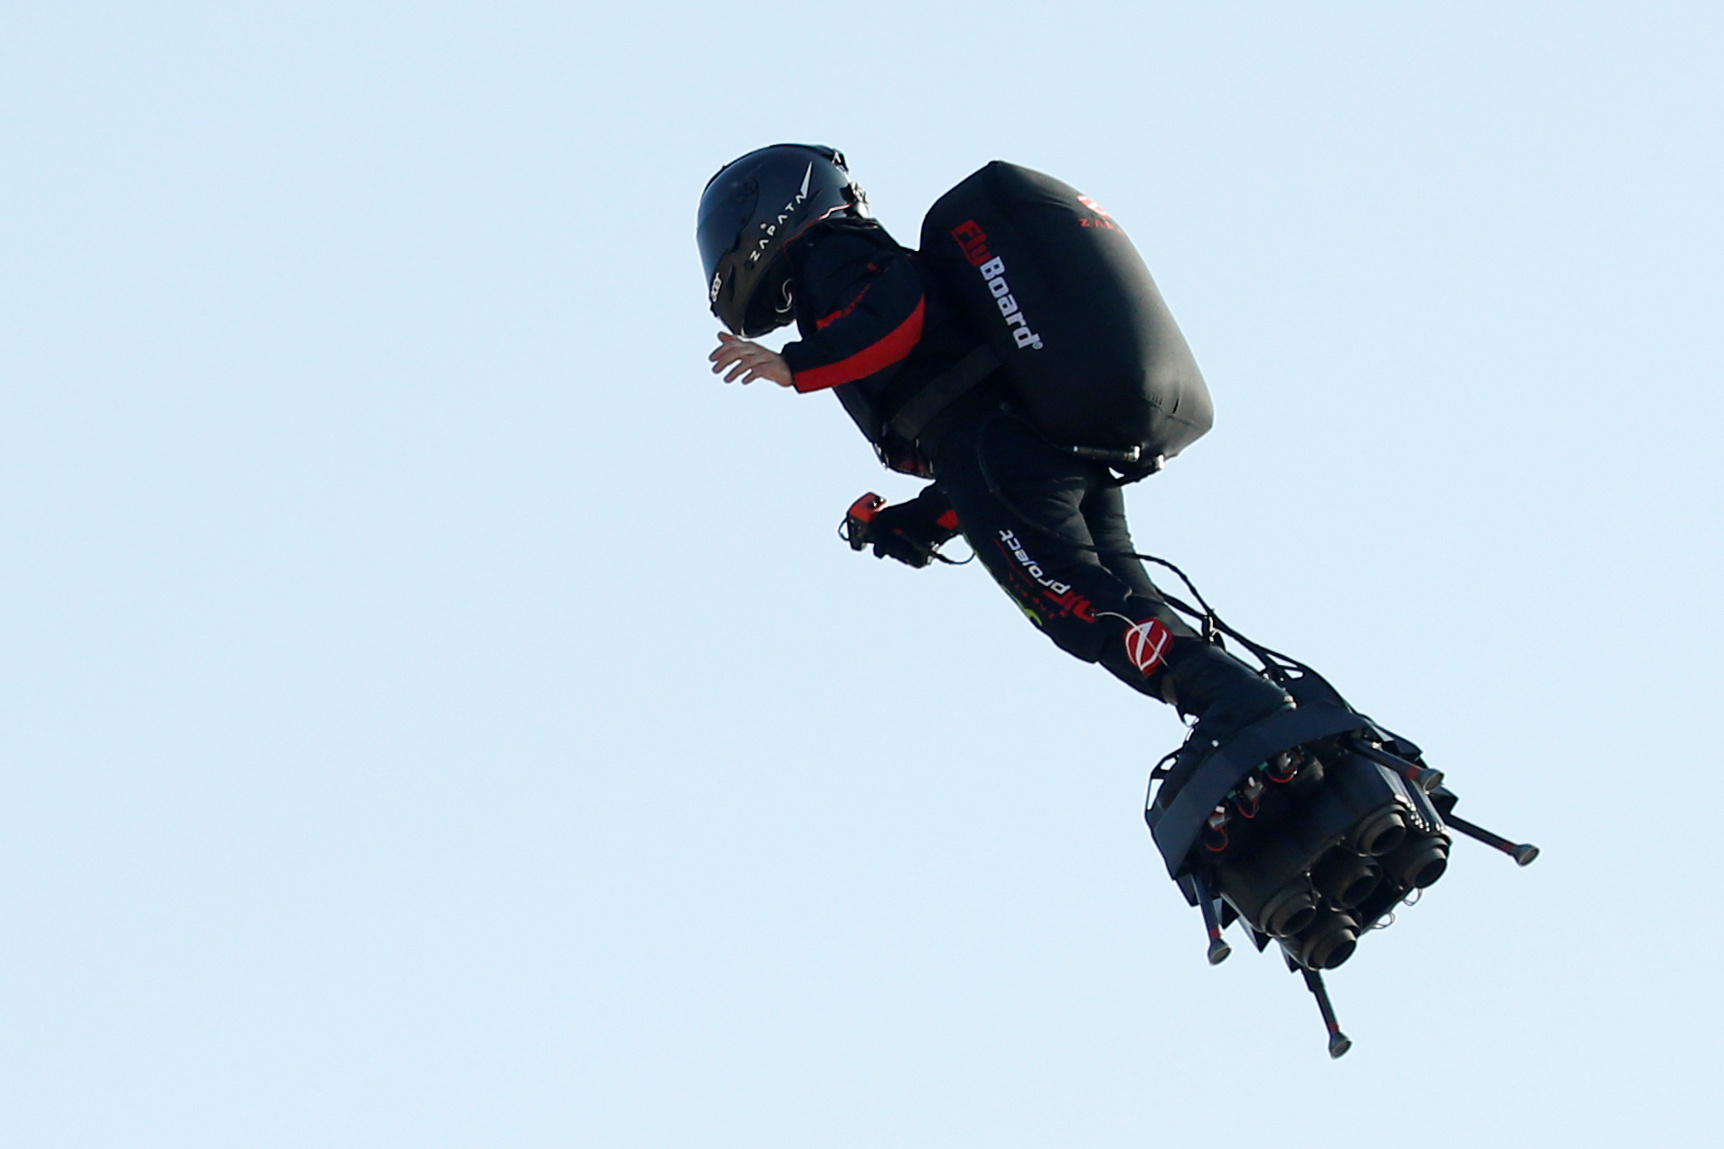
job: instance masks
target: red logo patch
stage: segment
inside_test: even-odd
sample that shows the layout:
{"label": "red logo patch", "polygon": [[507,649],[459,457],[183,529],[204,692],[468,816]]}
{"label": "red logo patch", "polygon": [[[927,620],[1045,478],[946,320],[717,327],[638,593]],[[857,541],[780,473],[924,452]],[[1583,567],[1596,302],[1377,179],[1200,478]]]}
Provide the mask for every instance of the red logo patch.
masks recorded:
{"label": "red logo patch", "polygon": [[1081,227],[1090,228],[1094,227],[1112,230],[1119,230],[1119,225],[1112,220],[1109,212],[1098,203],[1086,195],[1079,195],[1078,200],[1086,208],[1093,213],[1096,218],[1085,218],[1078,220]]}
{"label": "red logo patch", "polygon": [[951,234],[962,249],[965,256],[972,266],[980,266],[990,261],[992,257],[987,245],[987,235],[974,220],[967,220],[951,230]]}
{"label": "red logo patch", "polygon": [[1162,666],[1173,638],[1171,631],[1160,620],[1150,619],[1139,623],[1125,632],[1124,641],[1128,655],[1135,667],[1147,676]]}

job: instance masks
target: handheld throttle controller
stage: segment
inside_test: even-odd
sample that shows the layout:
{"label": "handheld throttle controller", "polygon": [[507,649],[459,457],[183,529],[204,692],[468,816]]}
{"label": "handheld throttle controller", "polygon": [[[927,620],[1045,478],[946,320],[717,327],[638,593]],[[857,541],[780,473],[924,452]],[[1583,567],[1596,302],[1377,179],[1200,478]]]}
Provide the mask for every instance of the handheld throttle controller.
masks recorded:
{"label": "handheld throttle controller", "polygon": [[872,492],[868,492],[856,500],[849,509],[839,533],[849,544],[853,551],[863,551],[872,540],[870,534],[874,518],[887,504],[887,500]]}

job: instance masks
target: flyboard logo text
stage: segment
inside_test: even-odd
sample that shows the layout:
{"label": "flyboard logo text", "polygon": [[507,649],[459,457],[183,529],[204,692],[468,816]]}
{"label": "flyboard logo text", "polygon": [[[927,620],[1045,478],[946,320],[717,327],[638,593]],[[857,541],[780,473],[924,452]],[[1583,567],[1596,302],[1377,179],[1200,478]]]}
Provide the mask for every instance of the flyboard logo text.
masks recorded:
{"label": "flyboard logo text", "polygon": [[950,234],[961,247],[966,258],[982,275],[1019,349],[1042,349],[1043,339],[1031,329],[1007,283],[1003,259],[993,256],[987,245],[987,235],[974,220],[968,220],[952,229]]}

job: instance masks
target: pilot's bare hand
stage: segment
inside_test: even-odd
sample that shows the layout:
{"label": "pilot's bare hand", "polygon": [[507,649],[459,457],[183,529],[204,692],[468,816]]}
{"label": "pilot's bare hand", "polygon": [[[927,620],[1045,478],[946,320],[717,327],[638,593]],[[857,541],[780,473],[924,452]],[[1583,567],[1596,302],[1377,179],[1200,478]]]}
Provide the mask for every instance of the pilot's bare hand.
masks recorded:
{"label": "pilot's bare hand", "polygon": [[709,355],[714,375],[729,370],[724,382],[740,381],[746,385],[758,378],[765,379],[784,387],[792,387],[794,383],[793,373],[783,358],[775,352],[761,345],[725,332],[719,332],[719,346]]}

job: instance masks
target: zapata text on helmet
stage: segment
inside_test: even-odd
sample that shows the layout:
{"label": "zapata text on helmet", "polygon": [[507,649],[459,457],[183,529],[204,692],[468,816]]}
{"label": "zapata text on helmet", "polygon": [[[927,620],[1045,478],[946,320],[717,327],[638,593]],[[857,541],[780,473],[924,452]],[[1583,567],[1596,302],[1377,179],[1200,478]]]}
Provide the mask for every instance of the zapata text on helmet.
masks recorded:
{"label": "zapata text on helmet", "polygon": [[1002,258],[993,255],[988,248],[986,232],[973,220],[968,220],[952,229],[951,234],[961,247],[967,259],[980,272],[1019,348],[1042,349],[1042,338],[1030,328],[1005,279],[1005,266]]}
{"label": "zapata text on helmet", "polygon": [[813,164],[811,162],[806,169],[799,190],[783,208],[772,223],[760,222],[759,227],[764,233],[749,256],[748,261],[751,266],[759,260],[780,227],[808,198]]}

